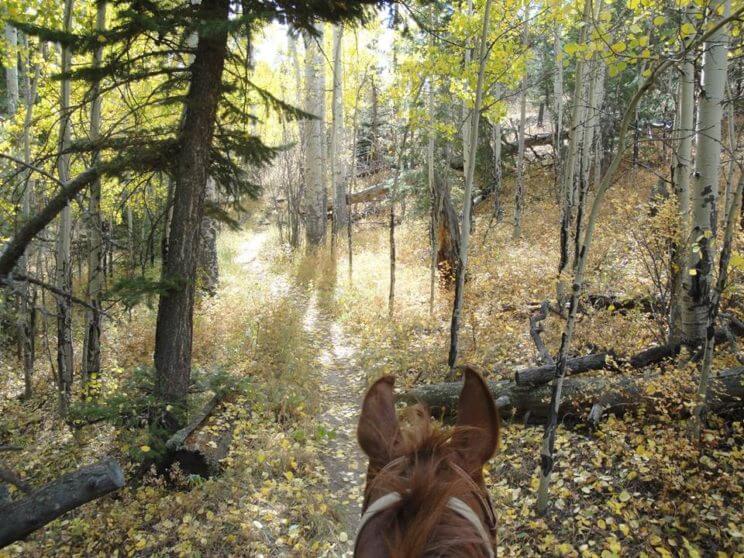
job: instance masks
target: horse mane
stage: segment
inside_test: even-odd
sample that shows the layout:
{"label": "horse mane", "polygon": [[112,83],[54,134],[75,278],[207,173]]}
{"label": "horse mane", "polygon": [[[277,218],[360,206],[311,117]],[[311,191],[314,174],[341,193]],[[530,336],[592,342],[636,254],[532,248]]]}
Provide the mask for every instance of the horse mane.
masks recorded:
{"label": "horse mane", "polygon": [[455,428],[443,429],[430,420],[428,411],[422,404],[407,408],[401,420],[401,437],[396,441],[392,454],[396,459],[405,455],[409,459],[393,462],[371,478],[365,494],[365,509],[372,495],[378,497],[389,492],[399,492],[402,497],[401,501],[380,514],[385,525],[384,535],[390,558],[409,558],[415,556],[482,557],[482,546],[484,542],[471,523],[448,507],[449,498],[466,498],[473,488],[459,475],[453,473],[452,462],[456,463],[456,450],[451,443]]}

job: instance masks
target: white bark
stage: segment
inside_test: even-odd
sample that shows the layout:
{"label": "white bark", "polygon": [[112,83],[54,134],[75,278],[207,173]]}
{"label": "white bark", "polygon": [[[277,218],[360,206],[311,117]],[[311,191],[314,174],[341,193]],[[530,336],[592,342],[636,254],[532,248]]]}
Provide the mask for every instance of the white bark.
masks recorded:
{"label": "white bark", "polygon": [[[463,100],[461,109],[462,123],[461,131],[463,155],[463,169],[467,169],[469,157],[474,148],[469,143],[471,122],[470,115],[470,111],[465,100]],[[464,56],[464,73],[469,72],[472,59],[472,47],[467,40]],[[466,7],[466,12],[469,16],[473,14],[473,0],[467,0]]]}
{"label": "white bark", "polygon": [[678,115],[674,138],[673,180],[677,201],[678,223],[679,229],[673,274],[672,299],[670,306],[670,342],[684,337],[681,325],[683,308],[682,299],[682,288],[684,276],[687,272],[685,268],[690,232],[690,178],[692,166],[692,142],[694,134],[694,68],[693,53],[687,53],[682,63],[680,70],[677,107]]}
{"label": "white bark", "polygon": [[553,87],[554,89],[554,114],[553,123],[555,127],[554,132],[555,135],[554,146],[556,185],[560,179],[562,166],[561,161],[562,150],[563,108],[563,58],[561,33],[562,29],[560,24],[556,23],[554,30],[554,39],[555,71]]}
{"label": "white bark", "polygon": [[4,29],[5,33],[5,38],[9,51],[9,61],[8,65],[5,69],[7,94],[7,114],[10,119],[17,113],[19,100],[18,64],[17,66],[18,54],[17,48],[18,42],[18,30],[7,22]]}
{"label": "white bark", "polygon": [[342,73],[342,49],[343,27],[339,25],[334,27],[333,40],[333,78],[332,101],[332,129],[330,155],[330,159],[334,197],[333,210],[333,235],[334,239],[345,224],[348,217],[348,209],[346,203],[346,189],[343,176],[343,165],[341,156],[343,141],[343,106]]}
{"label": "white bark", "polygon": [[[57,355],[60,413],[66,414],[70,404],[73,374],[72,317],[71,301],[66,297],[57,295],[57,334],[58,338]],[[71,210],[69,202],[61,212],[56,245],[56,286],[63,292],[72,292],[71,245]],[[60,99],[60,127],[58,144],[60,151],[66,150],[71,142],[70,107],[70,80],[64,78],[61,82]],[[70,161],[69,155],[63,154],[58,157],[58,174],[61,182],[69,181]],[[71,28],[73,0],[65,0],[63,24],[63,29],[68,33]],[[62,62],[61,66],[62,72],[68,72],[71,67],[71,51],[64,46],[61,50]]]}
{"label": "white bark", "polygon": [[[518,130],[518,147],[516,167],[517,167],[514,226],[512,240],[518,240],[521,236],[521,225],[524,200],[524,191],[525,141],[526,119],[527,79],[526,71],[521,83],[520,100],[520,118]],[[526,36],[526,21],[525,24],[525,38]]]}
{"label": "white bark", "polygon": [[[86,310],[86,329],[81,372],[83,384],[87,389],[89,380],[93,379],[100,374],[101,360],[100,346],[101,324],[101,299],[104,286],[102,221],[101,216],[101,180],[97,177],[90,186],[87,220],[89,244],[88,261],[88,303],[94,308]],[[92,143],[100,139],[101,115],[102,100],[100,96],[100,87],[97,82],[93,84],[92,93],[89,136]],[[96,19],[96,32],[105,31],[107,2],[98,3]],[[95,69],[101,66],[103,55],[103,47],[94,52],[92,65]],[[93,166],[99,162],[99,154],[96,150],[93,155]]]}
{"label": "white bark", "polygon": [[[463,302],[465,276],[467,264],[472,202],[472,194],[475,166],[475,155],[467,158],[467,166],[465,170],[465,186],[458,267],[456,277],[456,287],[451,324],[450,339],[450,348],[448,361],[451,374],[457,361],[459,328]],[[478,60],[479,64],[474,105],[469,115],[470,123],[468,145],[473,146],[477,145],[478,139],[479,122],[482,105],[487,55],[487,42],[489,30],[492,0],[486,0],[479,46]]]}
{"label": "white bark", "polygon": [[[32,393],[32,381],[34,369],[35,311],[32,290],[27,283],[23,283],[21,287],[18,327],[24,373],[24,397],[30,397]],[[30,74],[31,70],[31,55],[29,51],[24,74],[24,97],[25,113],[22,138],[23,144],[23,159],[26,164],[31,164],[31,131],[34,111],[33,111],[40,74],[40,64],[35,64],[33,78]],[[31,218],[35,187],[35,181],[30,168],[25,174],[21,206],[21,216],[25,224]],[[19,261],[18,268],[21,273],[28,274],[28,263],[33,257],[33,248],[31,244]]]}
{"label": "white bark", "polygon": [[[562,309],[567,295],[565,274],[570,258],[571,232],[574,217],[576,182],[576,171],[579,163],[580,143],[583,136],[583,125],[585,120],[586,104],[584,93],[586,78],[586,69],[583,57],[579,56],[576,61],[575,74],[575,85],[572,106],[571,126],[569,132],[569,142],[567,156],[562,163],[562,172],[560,193],[561,203],[560,257],[558,269],[557,296],[558,306]],[[580,30],[579,43],[584,44],[586,40],[586,29],[589,24],[592,13],[591,2],[586,2],[583,17],[585,24]]]}
{"label": "white bark", "polygon": [[[211,296],[216,294],[219,281],[219,266],[217,250],[218,222],[212,217],[205,215],[202,219],[200,230],[200,239],[198,271],[199,286],[206,295]],[[205,200],[211,204],[218,204],[218,195],[216,182],[212,176],[208,177],[205,192]]]}
{"label": "white bark", "polygon": [[502,128],[500,122],[494,122],[491,127],[491,136],[490,140],[492,152],[493,176],[493,194],[494,198],[493,215],[492,219],[496,219],[499,223],[502,217],[503,211],[501,204],[502,174]]}
{"label": "white bark", "polygon": [[736,166],[737,136],[736,133],[736,119],[735,108],[736,100],[732,91],[730,82],[727,81],[726,85],[727,97],[727,117],[728,155],[729,159],[726,177],[725,193],[724,214],[728,214],[735,195],[734,175]]}
{"label": "white bark", "polygon": [[317,29],[318,37],[304,34],[305,48],[305,111],[313,115],[314,119],[306,122],[303,127],[305,135],[304,148],[306,235],[308,250],[323,244],[326,232],[327,195],[325,185],[325,174],[323,166],[323,122],[324,118],[323,107],[324,92],[322,75],[323,71],[322,55],[320,45],[322,38],[322,29]]}
{"label": "white bark", "polygon": [[[430,277],[429,310],[430,314],[433,313],[435,294],[436,266],[436,261],[438,246],[437,223],[438,209],[435,202],[438,198],[435,193],[435,163],[434,159],[435,149],[434,108],[434,90],[432,77],[428,81],[427,108],[430,119],[428,130],[427,151],[427,174],[430,197]],[[433,36],[430,37],[430,45],[433,45]]]}
{"label": "white bark", "polygon": [[[691,193],[692,226],[691,231],[692,246],[688,251],[688,263],[684,275],[682,325],[685,337],[689,342],[698,343],[705,338],[712,277],[712,257],[716,231],[718,199],[721,164],[721,131],[723,111],[724,91],[727,75],[728,34],[723,26],[703,44],[703,67],[696,133],[696,158]],[[726,15],[729,10],[729,0],[715,2],[710,8],[712,14],[723,4]]]}

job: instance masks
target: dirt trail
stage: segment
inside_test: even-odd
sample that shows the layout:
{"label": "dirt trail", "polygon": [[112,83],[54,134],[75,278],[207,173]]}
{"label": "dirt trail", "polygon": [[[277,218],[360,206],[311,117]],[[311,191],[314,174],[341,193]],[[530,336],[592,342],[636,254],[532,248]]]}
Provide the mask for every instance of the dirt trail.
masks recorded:
{"label": "dirt trail", "polygon": [[318,309],[317,295],[309,307],[306,322],[321,350],[321,386],[324,411],[319,422],[336,435],[326,442],[327,450],[321,457],[327,472],[340,526],[337,556],[351,556],[353,551],[351,547],[359,517],[365,471],[365,461],[356,441],[356,427],[362,393],[366,383],[364,372],[359,369],[354,360],[354,349],[338,323],[331,315]]}
{"label": "dirt trail", "polygon": [[330,435],[323,443],[325,447],[321,459],[327,472],[332,506],[339,524],[331,556],[352,556],[352,546],[361,507],[363,484],[366,471],[366,461],[356,442],[356,427],[361,399],[366,383],[364,371],[359,369],[355,361],[355,348],[334,315],[334,292],[295,284],[284,274],[273,273],[265,258],[264,246],[269,237],[268,230],[251,230],[251,237],[240,248],[236,262],[250,268],[252,274],[269,283],[272,300],[289,297],[304,309],[304,327],[320,357],[319,378],[320,399],[323,410],[317,421]]}

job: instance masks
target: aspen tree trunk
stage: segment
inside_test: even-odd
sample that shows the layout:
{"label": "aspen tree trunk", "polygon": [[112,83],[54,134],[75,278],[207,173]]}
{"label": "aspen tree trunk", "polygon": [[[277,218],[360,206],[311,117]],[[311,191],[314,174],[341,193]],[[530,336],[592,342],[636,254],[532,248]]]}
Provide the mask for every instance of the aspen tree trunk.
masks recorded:
{"label": "aspen tree trunk", "polygon": [[560,24],[556,23],[554,30],[554,39],[555,71],[553,87],[554,89],[554,116],[553,120],[554,128],[554,166],[556,190],[556,195],[560,205],[560,188],[558,185],[561,179],[562,171],[562,146],[563,142],[562,138],[563,120],[563,57],[561,33],[562,29]]}
{"label": "aspen tree trunk", "polygon": [[371,96],[371,122],[370,129],[371,137],[368,158],[370,169],[378,170],[379,156],[380,156],[378,143],[379,135],[379,126],[378,93],[376,80],[374,73],[371,78],[371,88],[370,92]]}
{"label": "aspen tree trunk", "polygon": [[[20,288],[20,302],[18,328],[24,374],[24,398],[32,396],[32,385],[35,357],[36,313],[34,301],[36,296],[36,291],[26,282],[22,282]],[[29,51],[26,58],[27,62],[24,73],[24,95],[25,115],[23,127],[23,159],[26,164],[31,164],[31,132],[37,88],[40,76],[40,64],[35,65],[33,77],[31,77],[31,55]],[[21,216],[25,223],[32,217],[32,205],[34,200],[35,182],[30,168],[24,174],[24,182],[21,207]],[[19,259],[18,268],[23,274],[28,274],[28,264],[33,258],[34,247],[30,244],[23,257]]]}
{"label": "aspen tree trunk", "polygon": [[[557,293],[558,308],[562,311],[567,294],[565,273],[568,267],[570,256],[571,233],[574,216],[576,181],[576,169],[578,165],[585,112],[584,90],[586,78],[585,63],[583,57],[579,56],[576,61],[575,76],[575,86],[573,98],[571,123],[567,159],[562,161],[561,204],[560,253],[558,270]],[[581,29],[579,35],[579,44],[584,44],[586,40],[586,29],[589,24],[592,12],[592,3],[588,1],[585,4],[583,18],[585,24]]]}
{"label": "aspen tree trunk", "polygon": [[[213,217],[205,216],[201,220],[200,231],[199,264],[198,266],[200,287],[207,296],[213,296],[216,294],[219,281],[219,266],[217,250],[218,222]],[[207,180],[205,195],[205,201],[209,203],[216,204],[218,200],[218,194],[215,180],[210,176]]]}
{"label": "aspen tree trunk", "polygon": [[[461,116],[462,120],[461,135],[463,150],[463,169],[467,169],[470,153],[476,149],[469,145],[471,120],[470,119],[470,112],[464,99],[461,108]],[[472,59],[472,46],[468,40],[465,45],[464,58],[464,73],[469,72]],[[468,16],[473,15],[473,0],[467,0],[465,9]]]}
{"label": "aspen tree trunk", "polygon": [[[101,209],[101,180],[97,177],[90,186],[88,212],[88,281],[87,294],[88,302],[92,308],[86,311],[86,327],[81,376],[84,388],[87,388],[89,381],[100,375],[101,361],[100,337],[101,333],[101,299],[104,285],[103,262],[103,247]],[[98,141],[100,136],[101,105],[100,88],[99,83],[95,82],[92,87],[91,113],[90,118],[90,142]],[[96,32],[105,31],[107,2],[100,2],[97,7],[96,24]],[[99,47],[94,53],[92,67],[97,68],[102,64],[103,48]],[[93,154],[93,166],[97,165],[100,158],[97,149]]]}
{"label": "aspen tree trunk", "polygon": [[18,53],[17,49],[18,43],[18,30],[7,22],[4,28],[6,43],[11,54],[9,63],[5,70],[7,94],[7,113],[9,118],[14,117],[17,112],[19,101],[19,91],[18,68],[17,62],[18,58]]}
{"label": "aspen tree trunk", "polygon": [[[17,295],[17,312],[16,325],[18,346],[24,368],[24,397],[29,397],[31,393],[31,386],[30,382],[33,365],[32,355],[29,354],[29,311],[29,299],[30,291],[28,283],[22,281],[16,289]],[[5,71],[7,98],[7,116],[9,121],[13,120],[17,112],[19,101],[18,44],[18,31],[11,24],[6,24],[4,30],[6,43],[10,53],[9,60]],[[26,178],[20,186],[22,190],[21,199],[21,217],[24,222],[30,217],[30,206],[27,202],[29,189],[29,172],[25,170],[20,174]],[[26,254],[18,260],[17,269],[22,274],[27,274],[28,268]],[[27,127],[30,123],[27,117],[23,130],[24,147],[28,136]],[[24,162],[30,162],[26,157],[26,151],[24,148]],[[28,96],[28,88],[25,95]],[[23,77],[28,78],[27,74]]]}
{"label": "aspen tree trunk", "polygon": [[[300,235],[301,217],[300,213],[302,200],[300,199],[302,194],[302,188],[298,187],[295,189],[290,186],[290,195],[288,197],[288,212],[290,224],[289,242],[292,247],[296,248],[301,244]],[[293,68],[296,94],[295,102],[296,106],[303,106],[302,97],[302,72],[297,47],[297,39],[290,33],[288,40],[288,47]],[[306,135],[305,128],[305,121],[300,118],[297,122],[298,128],[300,161],[302,161],[304,156]],[[303,164],[300,164],[300,181],[304,183],[304,173]]]}
{"label": "aspen tree trunk", "polygon": [[199,37],[191,70],[191,80],[186,102],[186,110],[179,136],[180,150],[174,163],[175,186],[173,201],[173,217],[170,230],[168,254],[162,277],[174,285],[160,297],[157,320],[154,358],[156,370],[156,394],[161,402],[182,403],[190,385],[191,352],[193,333],[193,309],[197,260],[199,228],[203,216],[205,192],[209,167],[209,157],[221,88],[223,68],[227,51],[227,24],[229,11],[229,0],[204,0],[199,9],[201,19],[224,22],[210,33]]}
{"label": "aspen tree trunk", "polygon": [[[430,221],[429,225],[430,241],[430,268],[429,313],[433,314],[435,295],[436,269],[437,260],[438,242],[437,225],[439,210],[437,206],[437,201],[441,197],[436,195],[435,174],[435,163],[434,159],[435,149],[435,135],[433,123],[434,115],[434,90],[431,76],[428,81],[427,102],[427,109],[431,120],[428,128],[427,151],[427,175],[430,198]],[[433,46],[433,36],[430,36],[430,46]]]}
{"label": "aspen tree trunk", "polygon": [[[353,194],[356,183],[357,165],[358,118],[358,105],[362,87],[364,83],[365,79],[363,78],[356,95],[352,123],[351,167],[350,172],[349,194]],[[348,267],[348,273],[350,284],[353,280],[353,222],[351,210],[351,205],[348,205],[347,228]]]}
{"label": "aspen tree trunk", "polygon": [[697,395],[697,403],[690,420],[690,433],[692,441],[699,443],[707,405],[707,399],[711,376],[711,367],[715,346],[715,322],[719,312],[721,299],[727,284],[729,263],[732,250],[734,232],[742,205],[742,194],[744,190],[744,174],[741,175],[736,191],[732,193],[731,205],[726,215],[726,226],[720,258],[718,277],[709,309],[703,360],[701,366]]}
{"label": "aspen tree trunk", "polygon": [[[575,243],[574,254],[574,269],[579,256],[579,246],[585,211],[590,188],[590,173],[592,165],[592,158],[595,153],[594,145],[595,135],[599,125],[599,113],[603,95],[604,71],[605,65],[594,55],[587,68],[586,78],[589,82],[586,107],[584,111],[585,118],[581,143],[578,179],[578,194],[576,222],[574,239]],[[601,2],[596,2],[593,17],[596,22],[600,18]]]}
{"label": "aspen tree trunk", "polygon": [[502,130],[500,122],[495,122],[491,128],[491,142],[493,162],[493,179],[494,183],[493,188],[494,201],[493,208],[493,218],[495,217],[496,221],[500,222],[502,218],[503,210],[501,206],[500,198],[502,185]]}
{"label": "aspen tree trunk", "polygon": [[323,167],[323,125],[324,115],[322,110],[324,93],[321,75],[323,69],[320,43],[322,39],[322,29],[318,29],[318,36],[312,36],[308,33],[304,34],[305,48],[305,111],[316,117],[304,123],[305,137],[304,169],[305,179],[306,240],[308,249],[312,250],[323,244],[326,232],[326,214],[327,210],[325,182],[325,173]]}
{"label": "aspen tree trunk", "polygon": [[692,166],[692,143],[694,132],[694,70],[693,53],[687,53],[680,67],[677,104],[678,116],[674,137],[673,180],[677,202],[678,223],[679,231],[674,249],[671,274],[672,280],[672,289],[670,305],[669,330],[669,341],[673,343],[681,340],[684,336],[681,323],[683,310],[682,291],[684,276],[687,272],[686,263],[690,232],[690,178]]}
{"label": "aspen tree trunk", "polygon": [[[514,227],[513,231],[512,240],[518,240],[521,236],[521,225],[524,200],[524,181],[526,116],[527,84],[527,71],[522,78],[520,90],[520,118],[518,132],[518,144],[517,161],[516,165],[517,169],[515,203]],[[523,29],[522,46],[526,51],[527,47],[528,24],[526,19],[523,23]]]}
{"label": "aspen tree trunk", "polygon": [[[717,226],[717,211],[721,161],[721,132],[725,83],[727,78],[727,64],[728,38],[726,29],[722,27],[703,44],[703,64],[696,136],[696,157],[691,194],[692,225],[691,232],[691,246],[687,251],[687,265],[683,275],[683,295],[682,326],[686,340],[693,344],[700,344],[705,340],[712,278],[714,244]],[[722,5],[728,13],[729,1],[713,3],[710,7],[712,15]]]}
{"label": "aspen tree trunk", "polygon": [[726,179],[724,202],[724,215],[728,215],[731,204],[735,195],[734,178],[736,163],[736,159],[737,141],[735,121],[736,120],[735,107],[736,102],[730,82],[727,80],[726,87],[727,97],[727,111],[726,115],[727,121],[727,133],[729,158]]}
{"label": "aspen tree trunk", "polygon": [[341,154],[343,142],[343,102],[342,79],[342,48],[343,28],[340,24],[333,28],[333,78],[332,101],[332,130],[330,150],[330,159],[334,197],[333,208],[332,240],[335,248],[337,233],[342,230],[348,217],[348,209],[346,203],[346,190],[343,178],[343,165],[341,159]]}
{"label": "aspen tree trunk", "polygon": [[[470,231],[470,222],[472,202],[472,194],[475,166],[475,152],[471,151],[473,156],[468,158],[468,162],[465,172],[465,186],[464,205],[462,218],[460,247],[457,265],[455,297],[451,321],[450,344],[448,363],[450,370],[450,375],[453,375],[458,353],[458,339],[463,300],[465,276],[467,266],[468,246]],[[470,123],[468,143],[471,147],[477,146],[480,115],[483,96],[485,71],[487,56],[487,44],[489,29],[492,0],[486,0],[479,46],[478,59],[479,63],[474,106],[469,115]]]}
{"label": "aspen tree trunk", "polygon": [[[72,312],[70,297],[57,295],[57,368],[60,412],[63,416],[67,414],[71,397],[73,377]],[[56,245],[56,287],[67,294],[72,292],[71,245],[71,209],[69,203],[61,210]],[[71,85],[69,79],[62,79],[61,83],[60,102],[60,126],[58,146],[60,152],[66,151],[71,142],[70,103]],[[69,154],[61,154],[58,159],[58,175],[61,182],[69,181],[70,159]],[[65,0],[63,26],[64,32],[70,32],[71,28],[73,0]],[[61,68],[63,73],[70,71],[72,54],[69,48],[62,47],[61,55],[62,59]]]}

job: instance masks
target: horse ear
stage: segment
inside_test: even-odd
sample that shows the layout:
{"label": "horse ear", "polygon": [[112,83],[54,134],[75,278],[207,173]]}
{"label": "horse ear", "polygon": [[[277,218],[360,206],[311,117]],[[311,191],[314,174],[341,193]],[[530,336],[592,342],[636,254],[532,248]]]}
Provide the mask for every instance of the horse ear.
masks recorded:
{"label": "horse ear", "polygon": [[469,367],[464,368],[464,385],[459,399],[456,429],[453,435],[452,442],[461,458],[464,469],[472,475],[480,477],[482,467],[493,455],[498,445],[499,429],[499,416],[492,398],[485,381],[477,371]]}
{"label": "horse ear", "polygon": [[383,376],[368,389],[363,402],[357,430],[357,437],[360,446],[370,459],[370,464],[381,467],[388,463],[392,459],[393,449],[395,444],[399,438],[400,430],[395,410],[393,389],[394,383],[394,378],[390,376]]}

